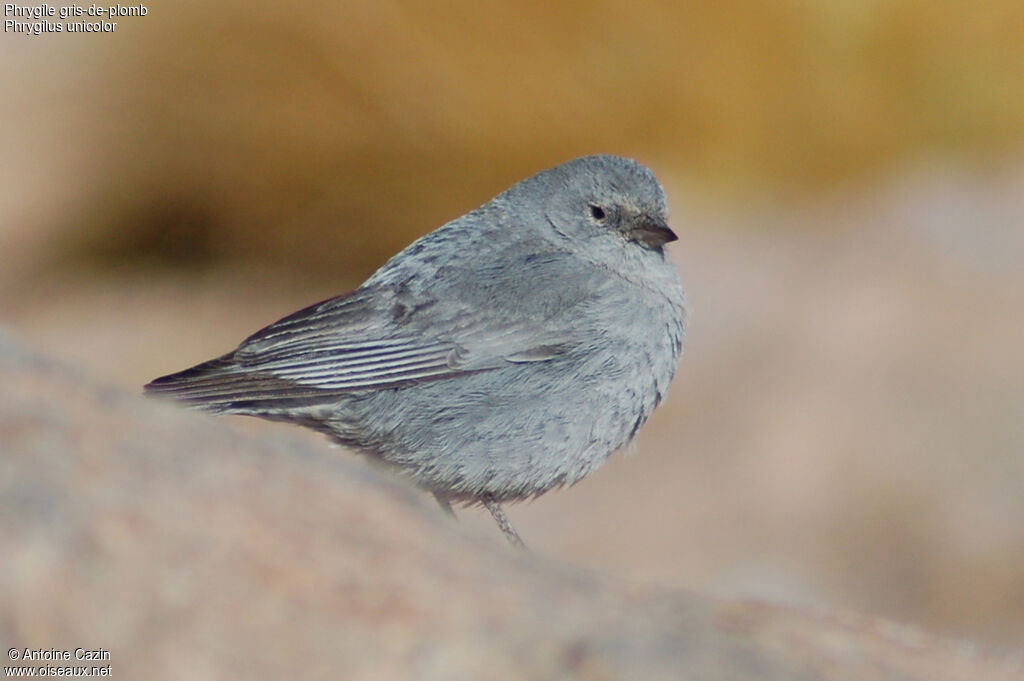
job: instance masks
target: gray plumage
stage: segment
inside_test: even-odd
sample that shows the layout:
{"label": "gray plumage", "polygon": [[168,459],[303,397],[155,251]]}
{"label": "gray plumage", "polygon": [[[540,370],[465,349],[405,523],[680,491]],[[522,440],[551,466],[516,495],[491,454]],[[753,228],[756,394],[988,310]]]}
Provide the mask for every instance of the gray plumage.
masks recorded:
{"label": "gray plumage", "polygon": [[480,207],[416,241],[386,263],[357,290],[303,309],[251,335],[232,353],[149,383],[145,389],[213,412],[246,414],[314,427],[339,442],[394,465],[442,501],[483,502],[494,512],[498,502],[525,498],[580,480],[631,439],[666,393],[679,357],[684,330],[684,295],[674,268],[666,259],[662,245],[676,238],[668,227],[664,192],[649,169],[629,159],[590,155],[547,170],[517,184]]}

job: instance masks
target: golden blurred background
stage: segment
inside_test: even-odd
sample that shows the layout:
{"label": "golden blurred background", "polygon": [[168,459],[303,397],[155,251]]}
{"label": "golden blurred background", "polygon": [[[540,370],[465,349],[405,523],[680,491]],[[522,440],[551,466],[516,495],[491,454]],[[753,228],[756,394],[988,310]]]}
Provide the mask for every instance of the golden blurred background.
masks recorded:
{"label": "golden blurred background", "polygon": [[[577,155],[600,152],[630,155],[652,167],[666,185],[680,242],[671,247],[692,303],[690,335],[673,392],[638,440],[636,457],[619,456],[582,484],[509,511],[536,551],[636,577],[689,588],[879,614],[995,645],[1021,646],[1024,634],[1024,4],[1018,1],[733,0],[717,3],[308,2],[178,0],[149,7],[146,17],[121,17],[115,33],[35,36],[6,32],[2,41],[0,194],[0,321],[37,345],[133,392],[146,380],[222,353],[258,327],[308,303],[353,287],[407,242],[481,203],[519,178]],[[279,427],[244,420],[237,428]],[[471,512],[465,522],[491,522]]]}

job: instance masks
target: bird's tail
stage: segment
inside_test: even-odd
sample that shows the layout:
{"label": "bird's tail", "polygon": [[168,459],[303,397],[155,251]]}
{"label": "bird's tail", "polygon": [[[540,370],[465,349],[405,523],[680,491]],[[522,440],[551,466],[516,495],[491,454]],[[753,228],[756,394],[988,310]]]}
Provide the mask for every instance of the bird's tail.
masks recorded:
{"label": "bird's tail", "polygon": [[176,373],[155,379],[143,387],[146,394],[173,399],[204,410],[216,413],[236,413],[256,415],[269,415],[277,411],[313,405],[321,402],[325,396],[323,391],[266,374],[249,370],[237,364],[233,352]]}
{"label": "bird's tail", "polygon": [[234,394],[230,387],[233,383],[233,352],[223,356],[181,371],[154,379],[144,386],[144,394],[170,398],[203,409],[216,412],[232,411],[231,406],[234,401]]}

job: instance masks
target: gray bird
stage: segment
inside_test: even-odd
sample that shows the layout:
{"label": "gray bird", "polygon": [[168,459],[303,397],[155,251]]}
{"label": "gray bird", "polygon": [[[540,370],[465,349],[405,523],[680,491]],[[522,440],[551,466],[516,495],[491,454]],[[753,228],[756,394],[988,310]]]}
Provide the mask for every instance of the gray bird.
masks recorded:
{"label": "gray bird", "polygon": [[684,293],[662,247],[677,238],[668,226],[665,193],[650,170],[632,160],[600,154],[573,160],[525,179],[478,208],[410,244],[353,292],[312,305],[254,333],[228,354],[147,384],[146,393],[168,396],[209,412],[242,414],[299,424],[324,432],[335,441],[388,463],[434,494],[442,505],[483,503],[513,545],[523,545],[499,505],[579,481],[630,440],[665,396],[679,359],[684,331]]}

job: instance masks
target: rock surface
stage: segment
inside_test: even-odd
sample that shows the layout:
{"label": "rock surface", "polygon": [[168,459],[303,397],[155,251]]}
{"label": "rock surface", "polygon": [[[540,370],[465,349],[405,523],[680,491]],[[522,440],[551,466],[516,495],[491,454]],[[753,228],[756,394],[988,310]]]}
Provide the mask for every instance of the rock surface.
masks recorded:
{"label": "rock surface", "polygon": [[425,495],[335,449],[276,434],[262,439],[242,435],[222,421],[99,386],[73,369],[29,351],[8,336],[0,335],[0,639],[7,649],[105,649],[113,677],[135,679],[614,679],[809,680],[813,679],[998,680],[1024,678],[1021,658],[1000,661],[903,627],[860,616],[814,613],[750,602],[730,602],[626,582],[509,549],[446,520]]}

